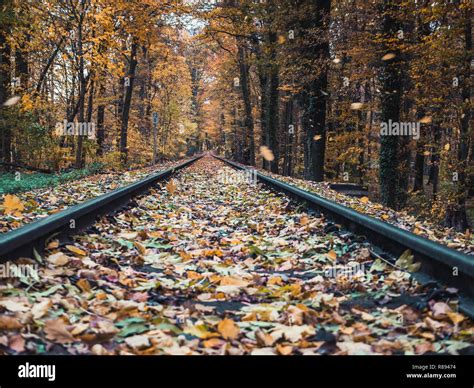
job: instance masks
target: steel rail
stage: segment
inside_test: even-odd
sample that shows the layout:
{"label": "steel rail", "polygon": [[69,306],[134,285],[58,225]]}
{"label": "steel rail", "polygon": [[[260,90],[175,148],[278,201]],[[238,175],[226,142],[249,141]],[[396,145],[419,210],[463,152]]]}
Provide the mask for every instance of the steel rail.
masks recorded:
{"label": "steel rail", "polygon": [[[257,179],[277,192],[282,192],[296,200],[305,202],[308,206],[321,212],[348,230],[356,234],[365,236],[367,240],[390,255],[397,257],[408,249],[413,253],[415,261],[421,262],[421,274],[416,273],[412,274],[421,281],[426,282],[436,279],[461,291],[461,311],[474,318],[474,257],[450,248],[387,223],[361,213],[315,194],[266,175],[256,171]],[[212,155],[216,158],[239,170],[254,170],[250,167],[242,165],[221,157]]]}
{"label": "steel rail", "polygon": [[111,213],[121,208],[128,203],[131,198],[143,193],[159,181],[169,178],[176,172],[190,165],[203,156],[199,155],[187,161],[149,176],[144,179],[117,189],[105,194],[76,205],[40,220],[35,221],[4,234],[0,235],[0,263],[23,257],[34,257],[34,249],[39,253],[43,252],[45,244],[52,236],[60,239],[64,239],[85,229],[96,221],[97,217],[103,215]]}

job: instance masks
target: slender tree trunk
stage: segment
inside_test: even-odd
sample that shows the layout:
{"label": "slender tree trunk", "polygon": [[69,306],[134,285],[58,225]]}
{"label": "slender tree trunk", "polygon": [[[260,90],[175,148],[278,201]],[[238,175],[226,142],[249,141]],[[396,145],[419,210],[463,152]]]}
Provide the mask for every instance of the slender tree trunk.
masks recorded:
{"label": "slender tree trunk", "polygon": [[461,93],[462,99],[462,115],[460,129],[460,135],[458,153],[458,172],[457,193],[457,203],[447,209],[445,224],[450,227],[454,227],[457,231],[465,231],[468,225],[466,210],[466,201],[468,193],[468,183],[467,171],[469,160],[470,137],[469,128],[471,117],[471,74],[472,48],[472,4],[465,8],[464,27],[465,49],[464,70]]}
{"label": "slender tree trunk", "polygon": [[[398,136],[388,136],[381,136],[380,157],[380,185],[381,199],[383,204],[395,209],[399,208],[400,169],[399,146],[399,140]],[[380,80],[382,85],[381,96],[382,110],[381,121],[388,125],[389,121],[399,123],[400,119],[401,91],[401,81],[400,77],[401,71],[400,54],[399,50],[392,50],[389,45],[384,45],[385,51],[395,54],[393,58],[383,61],[383,68],[381,69]],[[399,27],[394,17],[394,13],[399,9],[399,0],[383,0],[383,32],[387,40],[395,37]]]}
{"label": "slender tree trunk", "polygon": [[129,63],[129,69],[128,73],[129,81],[129,86],[126,88],[124,100],[122,116],[120,136],[120,149],[122,161],[125,165],[128,160],[128,149],[127,145],[129,117],[131,105],[133,89],[134,82],[136,69],[137,65],[137,55],[138,45],[134,39],[131,47],[131,51]]}
{"label": "slender tree trunk", "polygon": [[238,53],[238,59],[240,74],[240,81],[243,101],[244,105],[245,123],[246,132],[244,135],[248,140],[248,159],[244,162],[253,166],[255,165],[255,151],[254,128],[254,122],[252,112],[249,78],[249,67],[245,47],[243,46],[243,42],[239,42]]}

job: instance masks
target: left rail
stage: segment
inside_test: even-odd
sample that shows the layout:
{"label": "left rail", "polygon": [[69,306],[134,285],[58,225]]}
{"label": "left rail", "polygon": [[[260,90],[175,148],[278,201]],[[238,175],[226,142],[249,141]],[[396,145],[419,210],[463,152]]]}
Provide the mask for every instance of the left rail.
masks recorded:
{"label": "left rail", "polygon": [[61,240],[77,233],[85,229],[96,221],[97,217],[114,212],[128,203],[130,199],[146,191],[155,184],[170,177],[176,172],[190,165],[203,156],[199,155],[174,167],[161,171],[146,178],[69,208],[65,210],[6,233],[0,236],[0,262],[4,262],[22,257],[33,257],[35,252],[42,253],[46,242],[53,237]]}

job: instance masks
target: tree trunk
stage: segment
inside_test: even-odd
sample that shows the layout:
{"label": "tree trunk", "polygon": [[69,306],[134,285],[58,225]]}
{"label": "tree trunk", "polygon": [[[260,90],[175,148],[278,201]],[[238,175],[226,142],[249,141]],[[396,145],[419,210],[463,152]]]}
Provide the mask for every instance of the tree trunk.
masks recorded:
{"label": "tree trunk", "polygon": [[468,193],[468,183],[467,171],[469,160],[470,137],[469,128],[471,117],[470,100],[471,102],[471,71],[472,49],[472,30],[471,5],[465,8],[465,21],[464,26],[465,48],[464,71],[461,94],[462,98],[462,115],[460,129],[460,135],[458,153],[458,172],[457,193],[457,203],[447,209],[445,224],[449,227],[453,227],[459,231],[463,231],[468,228],[468,224],[466,210],[466,201]]}
{"label": "tree trunk", "polygon": [[243,101],[244,105],[245,123],[246,132],[244,135],[248,140],[248,159],[244,163],[254,166],[255,164],[255,151],[254,128],[254,122],[252,112],[249,78],[249,66],[247,61],[246,50],[241,41],[238,48],[238,59],[240,74],[240,81]]}
{"label": "tree trunk", "polygon": [[122,162],[124,164],[126,164],[128,160],[128,150],[127,146],[128,130],[129,118],[135,75],[137,64],[137,53],[138,45],[134,39],[132,44],[130,58],[129,63],[129,67],[128,76],[130,81],[128,87],[126,88],[123,106],[122,118],[121,122],[120,141],[120,150]]}
{"label": "tree trunk", "polygon": [[[400,170],[399,140],[398,136],[388,136],[381,136],[380,157],[380,186],[381,200],[384,205],[399,210]],[[399,123],[400,119],[401,90],[401,67],[400,54],[399,50],[392,50],[388,45],[384,45],[385,51],[395,54],[393,58],[383,61],[383,65],[380,76],[380,81],[382,86],[381,95],[382,112],[381,119],[383,123],[395,122]],[[393,15],[399,9],[399,0],[384,0],[383,5],[383,32],[386,39],[390,39],[396,36],[399,27]]]}

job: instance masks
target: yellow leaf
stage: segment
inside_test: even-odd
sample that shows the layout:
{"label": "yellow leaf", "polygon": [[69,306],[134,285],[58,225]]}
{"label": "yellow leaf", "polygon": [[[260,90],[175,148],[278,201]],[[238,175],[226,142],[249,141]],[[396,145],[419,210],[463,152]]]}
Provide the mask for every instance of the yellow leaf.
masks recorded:
{"label": "yellow leaf", "polygon": [[446,143],[444,147],[445,152],[446,151],[449,151],[450,149],[450,144],[448,143]]}
{"label": "yellow leaf", "polygon": [[362,197],[361,199],[360,197],[360,202],[364,203],[368,203],[369,199],[368,197]]}
{"label": "yellow leaf", "polygon": [[218,325],[218,331],[222,336],[223,338],[232,340],[237,338],[240,332],[240,330],[233,320],[229,319],[223,319]]}
{"label": "yellow leaf", "polygon": [[71,245],[66,245],[66,249],[67,249],[71,252],[76,254],[80,256],[85,256],[88,254],[85,251],[75,246]]}
{"label": "yellow leaf", "polygon": [[390,218],[390,216],[386,214],[384,214],[380,217],[384,220],[386,220]]}
{"label": "yellow leaf", "polygon": [[14,195],[11,195],[7,194],[4,199],[3,208],[4,206],[4,213],[7,214],[11,214],[20,215],[23,210],[24,210],[24,206],[18,197]]}
{"label": "yellow leaf", "polygon": [[430,116],[424,116],[421,120],[420,118],[420,123],[426,124],[430,124],[432,121],[432,117]]}
{"label": "yellow leaf", "polygon": [[313,137],[313,140],[318,141],[321,139],[322,139],[322,135],[317,135]]}
{"label": "yellow leaf", "polygon": [[457,325],[458,324],[464,320],[465,320],[465,317],[462,315],[458,313],[454,312],[447,312],[448,317],[450,318],[453,323]]}

